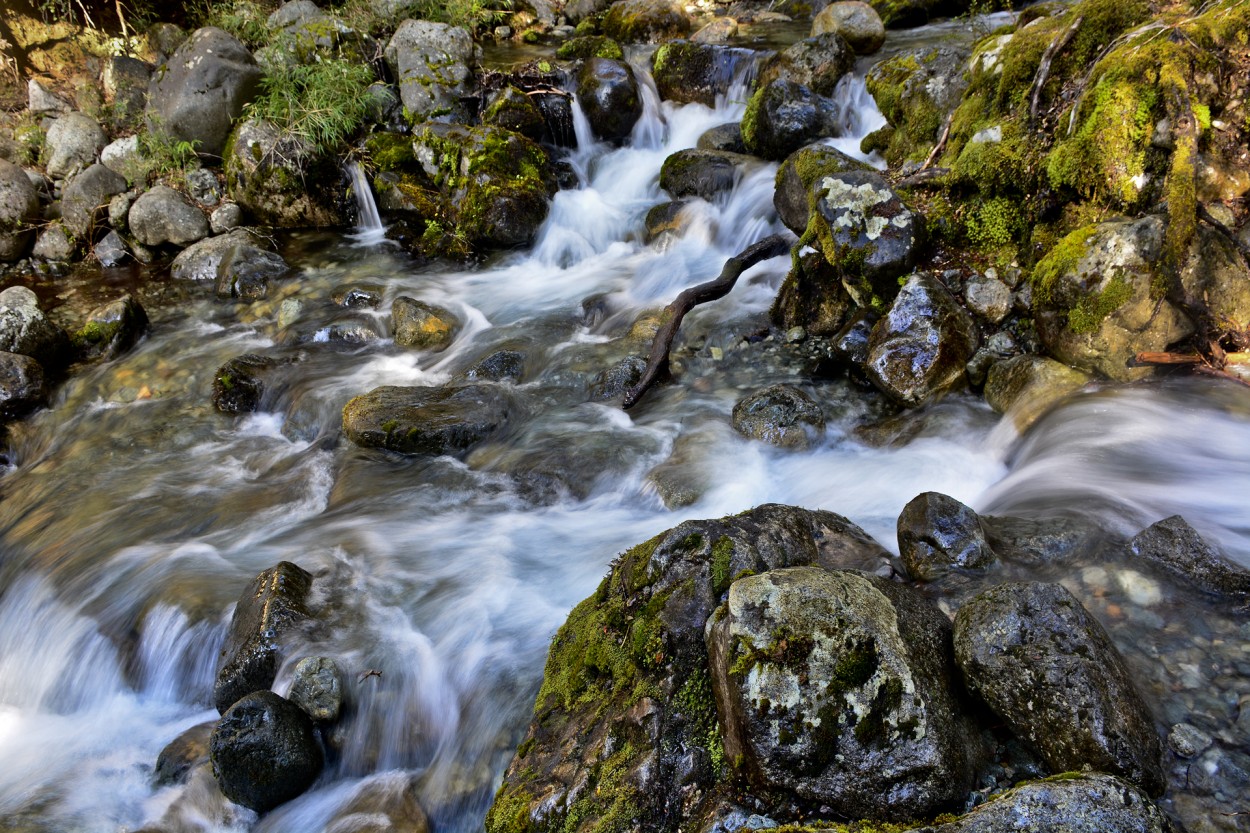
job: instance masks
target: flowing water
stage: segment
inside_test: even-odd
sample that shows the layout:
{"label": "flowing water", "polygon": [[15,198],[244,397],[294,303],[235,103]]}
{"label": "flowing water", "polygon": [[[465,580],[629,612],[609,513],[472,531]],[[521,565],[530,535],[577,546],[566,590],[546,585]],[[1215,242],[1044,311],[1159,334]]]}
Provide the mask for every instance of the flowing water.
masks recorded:
{"label": "flowing water", "polygon": [[[558,194],[535,245],[476,269],[415,265],[393,247],[326,235],[295,237],[286,252],[300,272],[268,301],[234,305],[202,296],[155,311],[153,333],[131,354],[78,374],[60,389],[52,406],[14,427],[0,513],[0,828],[114,832],[159,823],[167,830],[316,832],[365,785],[413,781],[437,832],[478,830],[504,767],[524,730],[551,636],[573,605],[593,591],[616,553],[688,518],[721,516],[771,501],[843,513],[892,548],[895,516],[914,495],[935,489],[987,511],[1036,516],[1079,510],[1124,533],[1178,511],[1241,563],[1250,564],[1244,496],[1250,492],[1250,391],[1200,383],[1085,393],[1047,416],[1023,439],[976,400],[955,397],[903,422],[888,447],[865,444],[860,429],[892,415],[879,399],[837,378],[813,386],[830,419],[826,436],[807,452],[787,452],[745,440],[728,428],[729,411],[743,392],[809,372],[802,349],[754,338],[789,260],[780,257],[748,271],[730,296],[689,316],[675,364],[679,379],[628,414],[592,395],[594,376],[646,343],[626,336],[636,319],[719,272],[724,259],[781,227],[771,206],[773,164],[747,170],[726,198],[689,207],[685,233],[644,244],[641,217],[663,197],[656,182],[662,160],[713,126],[739,118],[744,96],[730,93],[718,107],[660,105],[649,87],[646,114],[626,148],[595,145],[578,119],[579,147],[570,158],[581,186]],[[314,789],[264,817],[222,805],[199,785],[154,788],[151,768],[162,747],[184,729],[216,717],[209,703],[215,664],[234,602],[253,575],[283,559],[313,571],[318,625],[292,646],[274,689],[285,693],[295,659],[312,653],[334,656],[346,671],[346,716],[328,739],[333,755]],[[1197,721],[1227,744],[1246,743],[1236,698],[1249,694],[1245,620],[1169,588],[1139,600],[1150,579],[1125,566],[1088,564],[1064,576],[1104,619],[1134,665],[1162,721]],[[504,439],[477,448],[466,460],[407,458],[356,448],[339,438],[339,413],[348,398],[382,384],[441,385],[504,347],[526,354],[520,383],[531,417]],[[225,418],[208,402],[213,371],[227,360],[248,351],[284,358],[293,369],[253,416]],[[449,307],[465,324],[444,353],[405,351],[385,337],[391,301],[401,294]],[[850,133],[865,133],[879,118],[858,81],[845,88]],[[665,510],[656,483],[687,483],[689,505]],[[333,302],[349,288],[378,293],[381,306],[349,309]]]}

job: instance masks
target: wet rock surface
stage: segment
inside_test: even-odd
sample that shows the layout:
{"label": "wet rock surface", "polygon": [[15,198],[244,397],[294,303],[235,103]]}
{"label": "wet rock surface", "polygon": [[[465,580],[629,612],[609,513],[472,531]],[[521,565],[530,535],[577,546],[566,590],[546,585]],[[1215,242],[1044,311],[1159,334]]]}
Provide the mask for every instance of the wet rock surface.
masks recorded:
{"label": "wet rock surface", "polygon": [[155,763],[154,781],[159,785],[166,785],[184,783],[194,768],[208,762],[210,758],[209,744],[216,722],[205,722],[191,727],[180,734],[162,749]]}
{"label": "wet rock surface", "polygon": [[825,418],[820,406],[801,389],[790,385],[780,384],[757,391],[736,403],[732,413],[733,428],[744,436],[784,448],[804,449],[820,439],[825,431]]}
{"label": "wet rock surface", "polygon": [[636,78],[628,65],[624,62],[601,58],[591,58],[584,65],[578,76],[578,100],[595,134],[602,139],[619,143],[625,140],[642,114],[642,105]]}
{"label": "wet rock surface", "polygon": [[382,448],[408,454],[457,454],[503,430],[513,418],[516,406],[504,388],[492,385],[473,384],[439,388],[384,386],[352,399],[343,410],[343,430],[351,441],[361,446]]}
{"label": "wet rock surface", "polygon": [[835,102],[798,83],[780,78],[759,88],[749,101],[742,123],[743,141],[749,152],[766,159],[781,160],[796,150],[817,139],[837,133],[839,109]]}
{"label": "wet rock surface", "polygon": [[969,507],[946,495],[927,491],[916,497],[905,506],[897,521],[899,552],[908,572],[915,580],[932,581],[950,570],[982,570],[997,562],[997,557],[988,543],[978,515]]}
{"label": "wet rock surface", "polygon": [[324,757],[309,716],[296,705],[270,691],[257,691],[239,700],[226,711],[214,729],[210,741],[211,761],[222,791],[231,801],[260,812],[267,811],[303,793],[316,779],[323,765]]}
{"label": "wet rock surface", "polygon": [[1204,592],[1241,601],[1250,600],[1250,571],[1223,557],[1181,516],[1175,515],[1157,522],[1141,532],[1130,541],[1129,550],[1135,558],[1142,559]]}

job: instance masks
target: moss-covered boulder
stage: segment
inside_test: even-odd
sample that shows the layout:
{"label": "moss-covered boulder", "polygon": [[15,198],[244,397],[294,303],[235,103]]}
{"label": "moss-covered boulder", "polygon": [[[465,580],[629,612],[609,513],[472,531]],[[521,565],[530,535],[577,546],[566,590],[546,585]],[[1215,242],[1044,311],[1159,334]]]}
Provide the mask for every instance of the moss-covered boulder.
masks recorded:
{"label": "moss-covered boulder", "polygon": [[595,135],[604,140],[619,143],[625,140],[642,114],[642,104],[637,81],[630,66],[623,61],[600,58],[593,58],[585,62],[577,77],[577,98]]}
{"label": "moss-covered boulder", "polygon": [[742,166],[752,162],[751,157],[728,152],[701,150],[696,148],[677,151],[665,159],[660,172],[660,187],[676,199],[695,196],[711,201],[719,195],[731,191],[736,183]]}
{"label": "moss-covered boulder", "polygon": [[947,117],[959,104],[967,85],[964,72],[969,56],[966,50],[943,46],[919,50],[892,57],[874,66],[866,77],[867,86],[892,128],[883,155],[892,166],[907,161],[921,162],[927,157],[938,140]]}
{"label": "moss-covered boulder", "polygon": [[800,257],[788,274],[779,290],[770,310],[770,319],[779,328],[785,330],[795,327],[803,327],[809,334],[828,337],[833,336],[839,332],[856,305],[844,286],[842,273],[828,262],[820,252],[813,252]]}
{"label": "moss-covered boulder", "polygon": [[783,161],[777,172],[773,202],[783,223],[797,234],[802,234],[807,227],[818,184],[826,177],[848,172],[872,170],[869,166],[854,159],[831,146],[822,144],[812,144],[795,151]]}
{"label": "moss-covered boulder", "polygon": [[828,5],[814,17],[811,32],[812,36],[833,32],[839,34],[857,55],[875,54],[885,42],[885,29],[880,16],[872,6],[860,0],[839,0]]}
{"label": "moss-covered boulder", "polygon": [[[730,782],[737,762],[723,753],[721,724],[713,697],[703,625],[736,578],[783,567],[814,564],[830,568],[880,569],[889,555],[856,526],[836,514],[768,504],[730,518],[686,522],[622,554],[598,590],[575,608],[553,641],[532,721],[485,820],[488,833],[577,830],[583,833],[621,833],[637,829],[669,831],[700,828],[699,821],[731,794]],[[758,795],[780,808],[793,800],[793,794]]]}
{"label": "moss-covered boulder", "polygon": [[797,42],[768,60],[760,70],[758,84],[763,86],[779,79],[790,81],[807,87],[819,95],[830,96],[839,82],[853,67],[855,54],[847,42],[837,32],[827,32]]}
{"label": "moss-covered boulder", "polygon": [[685,103],[697,102],[711,107],[715,105],[717,96],[725,93],[732,78],[734,68],[742,50],[732,50],[727,47],[684,40],[676,40],[661,45],[652,56],[652,70],[657,89],[662,99]]}
{"label": "moss-covered boulder", "polygon": [[741,129],[744,143],[749,152],[766,159],[780,161],[796,150],[818,139],[836,135],[840,128],[838,105],[829,98],[819,95],[806,86],[782,78],[760,87],[748,102],[741,124]]}
{"label": "moss-covered boulder", "polygon": [[556,56],[561,60],[583,60],[595,57],[617,60],[622,60],[624,55],[621,45],[611,38],[603,35],[586,35],[572,38],[558,46]]}
{"label": "moss-covered boulder", "polygon": [[547,132],[546,122],[542,112],[529,96],[515,86],[508,85],[486,97],[480,118],[483,125],[497,126],[519,134],[535,142],[543,141]]}
{"label": "moss-covered boulder", "polygon": [[269,122],[249,118],[237,126],[228,143],[224,160],[227,193],[258,223],[282,227],[331,227],[345,225],[347,221],[346,208],[342,195],[345,189],[324,186],[340,179],[342,174],[337,156],[318,152],[308,141],[279,129]]}
{"label": "moss-covered boulder", "polygon": [[71,341],[81,357],[92,359],[99,358],[107,360],[117,357],[133,347],[148,330],[149,320],[145,310],[138,300],[127,294],[116,300],[92,310],[81,328],[71,335]]}
{"label": "moss-covered boulder", "polygon": [[517,408],[511,395],[499,385],[470,384],[441,387],[413,387],[383,386],[349,400],[343,411],[343,431],[352,442],[367,448],[381,448],[406,454],[458,454],[503,430],[516,416]]}
{"label": "moss-covered boulder", "polygon": [[687,36],[693,28],[691,17],[681,5],[673,0],[617,0],[609,8],[602,21],[603,33],[622,43],[636,43],[643,42],[656,43]]}

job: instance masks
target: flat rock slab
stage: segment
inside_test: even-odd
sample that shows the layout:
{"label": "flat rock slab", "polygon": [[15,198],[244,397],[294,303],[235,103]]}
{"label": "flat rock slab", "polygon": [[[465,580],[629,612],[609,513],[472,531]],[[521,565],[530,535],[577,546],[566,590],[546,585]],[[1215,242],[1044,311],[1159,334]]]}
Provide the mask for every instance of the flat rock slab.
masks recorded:
{"label": "flat rock slab", "polygon": [[511,396],[499,386],[481,384],[439,388],[384,386],[349,401],[343,411],[343,429],[350,440],[360,446],[382,448],[407,454],[452,454],[461,452],[501,431],[512,419],[515,409]]}

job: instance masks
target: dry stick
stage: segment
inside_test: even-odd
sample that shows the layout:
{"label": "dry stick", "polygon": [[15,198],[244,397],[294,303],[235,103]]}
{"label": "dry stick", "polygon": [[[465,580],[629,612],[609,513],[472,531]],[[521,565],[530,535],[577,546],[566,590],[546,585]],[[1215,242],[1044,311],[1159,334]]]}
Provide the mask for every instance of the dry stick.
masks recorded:
{"label": "dry stick", "polygon": [[952,124],[954,115],[953,109],[948,115],[945,121],[944,127],[937,144],[936,144],[920,169],[922,171],[926,170],[936,159],[944,147],[948,139]]}
{"label": "dry stick", "polygon": [[719,276],[715,279],[684,290],[664,309],[665,322],[654,337],[647,365],[638,383],[625,394],[622,405],[625,410],[633,407],[656,382],[669,375],[669,353],[684,316],[695,306],[724,297],[732,290],[741,274],[759,262],[787,253],[791,247],[791,238],[783,235],[773,235],[758,242],[727,260]]}
{"label": "dry stick", "polygon": [[1030,127],[1034,126],[1037,120],[1042,89],[1049,75],[1052,63],[1057,54],[1067,45],[1075,34],[1083,20],[1083,16],[1078,16],[1068,28],[1055,40],[1049,45],[1043,54],[1036,74],[1032,84],[1029,123]]}

